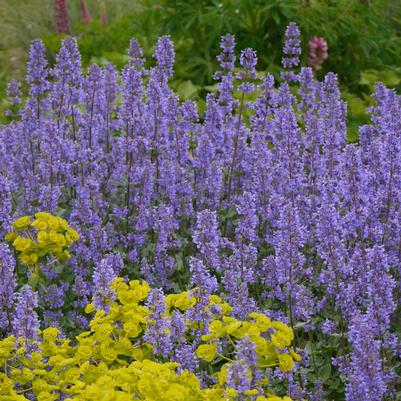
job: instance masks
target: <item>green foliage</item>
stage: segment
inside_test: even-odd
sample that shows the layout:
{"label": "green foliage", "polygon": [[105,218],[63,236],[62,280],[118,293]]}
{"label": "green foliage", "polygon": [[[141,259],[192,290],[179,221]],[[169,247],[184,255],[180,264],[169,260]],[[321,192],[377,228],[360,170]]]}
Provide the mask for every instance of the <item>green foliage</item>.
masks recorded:
{"label": "green foliage", "polygon": [[401,89],[401,68],[393,68],[390,70],[384,70],[380,71],[372,69],[369,69],[361,72],[360,84],[368,86],[370,91],[373,91],[376,82],[381,81],[385,85],[389,87],[395,87]]}
{"label": "green foliage", "polygon": [[315,35],[324,37],[329,45],[329,59],[325,63],[322,73],[333,71],[338,74],[342,83],[347,85],[352,92],[364,90],[360,85],[360,75],[362,71],[371,68],[382,70],[392,65],[399,65],[401,60],[399,50],[401,46],[401,40],[399,26],[396,19],[401,17],[401,7],[395,5],[396,2],[390,2],[383,0],[366,1],[346,0],[336,1],[311,1],[309,7],[305,7],[300,15],[294,18],[300,26],[303,36],[306,40]]}
{"label": "green foliage", "polygon": [[228,31],[235,35],[239,48],[252,47],[257,50],[259,59],[258,68],[276,73],[281,60],[281,52],[284,28],[293,19],[301,28],[304,50],[304,65],[307,58],[307,41],[315,36],[323,36],[329,43],[329,58],[323,67],[322,74],[328,71],[334,71],[340,75],[340,82],[348,85],[353,92],[362,90],[359,80],[361,71],[372,68],[381,70],[391,65],[401,65],[401,40],[398,22],[401,17],[401,7],[383,0],[368,1],[346,0],[329,1],[325,0],[302,1],[298,0],[206,0],[202,1],[190,0],[161,0],[155,8],[155,2],[150,0],[142,0],[143,11],[140,17],[145,25],[153,24],[159,34],[171,34],[177,44],[178,61],[178,75],[186,79],[191,78],[197,85],[203,85],[207,82],[216,66],[215,57],[219,50],[218,45],[220,36]]}

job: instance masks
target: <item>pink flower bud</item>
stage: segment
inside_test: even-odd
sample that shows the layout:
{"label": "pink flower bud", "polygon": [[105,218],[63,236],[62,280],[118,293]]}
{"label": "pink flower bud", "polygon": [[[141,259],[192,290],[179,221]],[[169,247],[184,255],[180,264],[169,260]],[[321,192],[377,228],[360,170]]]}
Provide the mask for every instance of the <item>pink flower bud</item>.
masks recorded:
{"label": "pink flower bud", "polygon": [[308,61],[308,65],[312,67],[316,71],[320,69],[323,63],[328,57],[328,45],[325,39],[320,37],[314,37],[308,42],[309,50]]}

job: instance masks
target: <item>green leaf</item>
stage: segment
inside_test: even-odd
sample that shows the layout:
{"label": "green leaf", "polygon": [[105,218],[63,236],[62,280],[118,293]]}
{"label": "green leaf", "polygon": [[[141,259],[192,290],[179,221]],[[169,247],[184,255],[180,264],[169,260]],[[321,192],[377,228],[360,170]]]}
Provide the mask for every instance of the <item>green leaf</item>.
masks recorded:
{"label": "green leaf", "polygon": [[175,255],[176,263],[176,271],[185,271],[184,261],[183,254],[184,253],[180,252]]}
{"label": "green leaf", "polygon": [[401,81],[401,74],[395,71],[387,70],[380,71],[372,69],[368,69],[361,72],[361,76],[360,83],[368,86],[372,88],[376,82],[381,81],[385,85],[391,87],[397,86]]}
{"label": "green leaf", "polygon": [[298,322],[294,325],[294,329],[300,329],[304,328],[307,324],[306,322]]}
{"label": "green leaf", "polygon": [[34,290],[38,284],[40,279],[39,274],[35,273],[34,273],[29,277],[28,283]]}
{"label": "green leaf", "polygon": [[324,382],[328,380],[331,376],[331,365],[328,363],[319,368],[319,375],[320,379]]}
{"label": "green leaf", "polygon": [[177,91],[181,99],[187,100],[192,98],[196,96],[199,89],[199,86],[194,85],[191,80],[186,80],[178,85],[177,90]]}

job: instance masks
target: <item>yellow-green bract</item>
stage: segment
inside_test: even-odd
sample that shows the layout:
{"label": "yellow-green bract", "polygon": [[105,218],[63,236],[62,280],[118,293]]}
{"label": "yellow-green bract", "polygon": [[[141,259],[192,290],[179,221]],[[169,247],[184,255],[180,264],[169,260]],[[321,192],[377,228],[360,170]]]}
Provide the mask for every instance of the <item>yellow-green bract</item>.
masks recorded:
{"label": "yellow-green bract", "polygon": [[[237,341],[247,336],[255,345],[258,361],[257,369],[263,373],[265,369],[278,366],[283,371],[291,370],[299,355],[289,348],[294,336],[292,329],[280,322],[271,321],[267,316],[259,313],[251,313],[246,320],[239,320],[231,316],[231,307],[218,296],[210,295],[208,309],[221,311],[214,318],[197,349],[197,356],[210,364],[207,369],[217,380],[215,385],[203,386],[196,375],[185,370],[179,370],[179,363],[157,360],[150,344],[144,341],[143,334],[150,323],[151,309],[145,305],[150,289],[147,283],[136,280],[127,282],[118,277],[111,286],[116,300],[107,300],[110,311],[96,310],[92,303],[85,308],[87,313],[95,313],[90,323],[90,330],[82,332],[73,340],[61,337],[58,328],[50,327],[43,330],[35,352],[27,354],[24,348],[24,340],[9,337],[0,342],[0,364],[3,368],[0,374],[0,400],[29,400],[24,396],[31,392],[38,401],[51,401],[59,399],[60,395],[67,395],[67,399],[83,401],[126,401],[136,399],[154,401],[196,401],[201,400],[210,401],[237,400],[238,391],[226,385],[227,368],[232,363]],[[167,306],[166,317],[175,313],[182,313],[197,304],[197,299],[189,292],[164,296]],[[245,392],[244,397],[258,401],[290,401],[289,397],[277,397],[269,390],[268,381],[264,379],[255,383],[254,388]],[[219,352],[219,340],[225,338],[232,346],[231,351],[224,350]],[[189,332],[191,323],[187,322]],[[253,374],[249,367],[248,374]]]}

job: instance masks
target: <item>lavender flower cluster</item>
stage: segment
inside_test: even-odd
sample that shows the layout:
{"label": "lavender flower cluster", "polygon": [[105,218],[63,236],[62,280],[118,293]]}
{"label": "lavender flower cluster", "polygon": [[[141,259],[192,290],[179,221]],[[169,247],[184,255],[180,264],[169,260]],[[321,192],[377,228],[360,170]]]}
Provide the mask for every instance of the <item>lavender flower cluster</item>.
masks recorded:
{"label": "lavender flower cluster", "polygon": [[[369,110],[372,123],[360,127],[359,145],[347,144],[347,105],[341,98],[336,75],[331,72],[318,82],[311,68],[299,68],[300,31],[293,22],[287,29],[284,50],[282,81],[256,73],[257,58],[252,48],[241,51],[240,72],[235,67],[235,38],[229,34],[221,39],[220,71],[216,72],[217,92],[207,94],[205,113],[201,116],[194,101],[181,101],[168,84],[173,75],[174,47],[168,36],[161,37],[156,44],[152,61],[146,61],[137,40],[130,41],[129,61],[120,74],[113,65],[92,65],[83,73],[76,39],[66,37],[53,67],[47,63],[42,41],[32,42],[26,82],[29,93],[23,100],[17,84],[13,83],[11,121],[0,128],[0,236],[6,233],[14,217],[43,210],[63,215],[82,236],[64,271],[44,270],[50,284],[37,299],[26,286],[17,293],[13,256],[3,244],[0,248],[0,330],[28,336],[39,323],[33,311],[39,301],[46,321],[54,323],[65,315],[76,325],[88,324],[82,310],[92,297],[97,305],[102,305],[102,297],[110,296],[107,284],[119,275],[144,278],[154,286],[169,292],[197,285],[200,298],[219,290],[239,318],[258,309],[286,322],[296,330],[295,345],[302,348],[309,339],[336,346],[331,368],[343,376],[346,401],[378,401],[394,395],[398,388],[396,362],[400,357],[399,321],[401,253],[401,97],[378,82],[373,96],[377,104]],[[287,375],[292,398],[303,397],[308,389],[315,400],[323,400],[332,389],[316,375],[316,390],[304,375]],[[149,300],[155,302],[155,319],[164,312],[156,289]],[[313,367],[316,357],[310,349],[304,359]],[[172,345],[157,342],[161,355]],[[154,325],[156,335],[164,326]],[[170,324],[177,327],[183,322],[175,321]]]}

